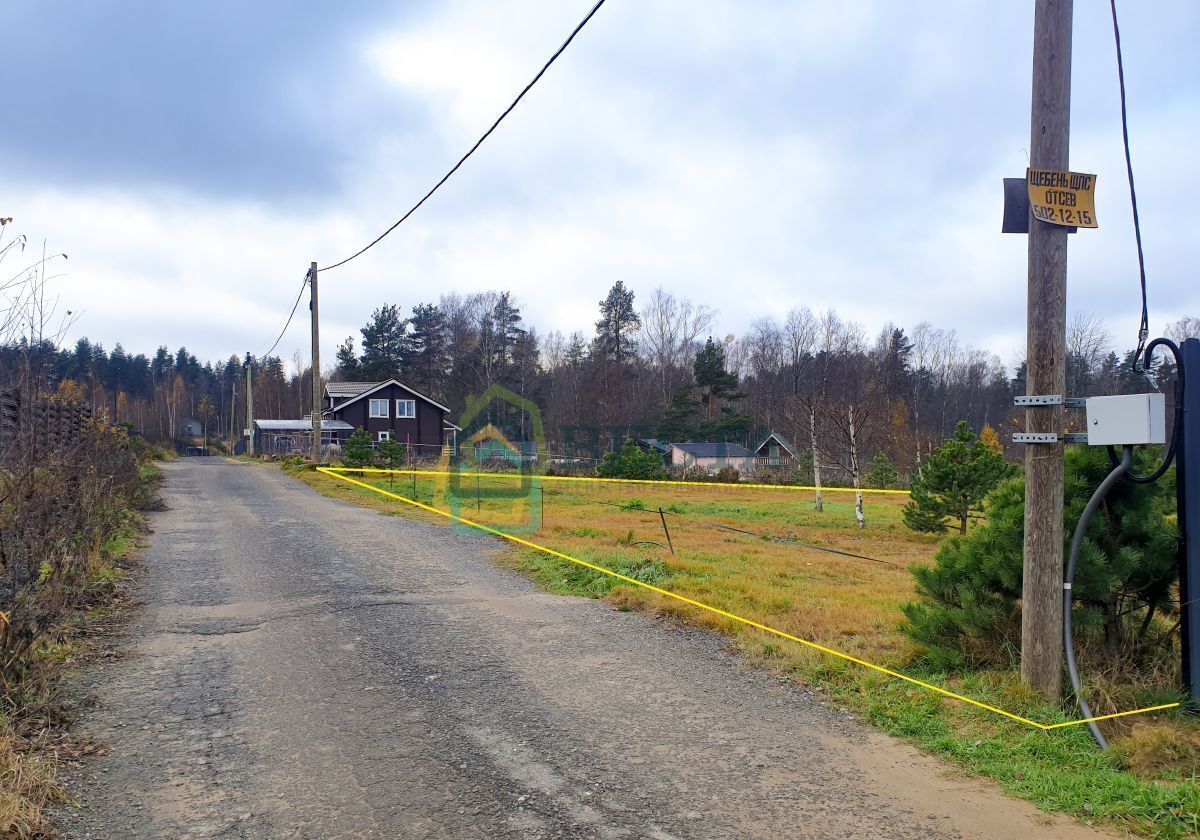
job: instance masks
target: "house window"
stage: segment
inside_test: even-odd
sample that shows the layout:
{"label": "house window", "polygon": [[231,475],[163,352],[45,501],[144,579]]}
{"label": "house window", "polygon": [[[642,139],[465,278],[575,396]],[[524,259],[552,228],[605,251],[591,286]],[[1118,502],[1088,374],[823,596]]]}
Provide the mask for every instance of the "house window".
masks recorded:
{"label": "house window", "polygon": [[407,399],[398,399],[396,402],[396,417],[401,419],[408,418],[415,418],[415,400]]}
{"label": "house window", "polygon": [[388,400],[384,399],[371,399],[369,402],[369,417],[374,418],[388,418]]}
{"label": "house window", "polygon": [[377,432],[377,442],[381,442],[387,440],[392,440],[392,432],[389,430],[384,430]]}

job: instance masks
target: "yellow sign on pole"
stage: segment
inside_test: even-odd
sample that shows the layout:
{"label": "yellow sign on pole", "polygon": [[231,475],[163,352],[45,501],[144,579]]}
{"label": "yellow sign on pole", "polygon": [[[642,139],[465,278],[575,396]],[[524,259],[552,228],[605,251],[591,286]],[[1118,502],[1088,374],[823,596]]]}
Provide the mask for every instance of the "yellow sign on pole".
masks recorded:
{"label": "yellow sign on pole", "polygon": [[1027,173],[1027,185],[1033,218],[1055,225],[1086,228],[1097,228],[1094,199],[1095,195],[1096,175],[1066,171],[1028,168]]}

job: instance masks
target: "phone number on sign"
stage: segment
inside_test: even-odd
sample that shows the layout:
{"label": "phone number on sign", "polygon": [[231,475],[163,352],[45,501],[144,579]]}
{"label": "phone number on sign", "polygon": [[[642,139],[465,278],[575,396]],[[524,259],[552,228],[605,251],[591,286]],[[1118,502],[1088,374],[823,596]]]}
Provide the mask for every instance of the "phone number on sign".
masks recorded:
{"label": "phone number on sign", "polygon": [[1032,211],[1035,218],[1047,222],[1070,225],[1087,226],[1093,224],[1091,212],[1084,210],[1073,210],[1062,208],[1045,207],[1034,205]]}

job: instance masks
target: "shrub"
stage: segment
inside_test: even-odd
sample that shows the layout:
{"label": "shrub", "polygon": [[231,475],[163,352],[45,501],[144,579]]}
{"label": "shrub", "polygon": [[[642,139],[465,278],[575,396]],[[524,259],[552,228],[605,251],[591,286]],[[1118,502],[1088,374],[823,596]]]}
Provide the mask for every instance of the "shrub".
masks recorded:
{"label": "shrub", "polygon": [[389,439],[380,442],[376,454],[380,465],[394,470],[404,465],[407,455],[407,447],[394,440]]}
{"label": "shrub", "polygon": [[[928,659],[938,667],[1007,665],[1019,647],[1023,554],[1024,479],[1005,480],[988,498],[988,521],[967,536],[953,535],[940,546],[932,567],[914,567],[919,600],[902,608],[908,619],[903,631],[924,647]],[[1154,616],[1173,611],[1169,593],[1177,578],[1176,555],[1178,531],[1168,515],[1174,487],[1168,479],[1151,485],[1117,484],[1089,525],[1072,591],[1077,602],[1075,624],[1080,633],[1102,638],[1104,652],[1114,659],[1119,656],[1134,662],[1152,650],[1155,637]],[[1104,451],[1080,447],[1066,452],[1064,559],[1068,551],[1073,531],[1089,497],[1111,468]]]}
{"label": "shrub", "polygon": [[893,489],[899,487],[901,483],[901,479],[888,455],[880,450],[871,462],[865,478],[865,483],[867,487],[878,489]]}
{"label": "shrub", "polygon": [[716,475],[715,481],[722,483],[737,483],[740,479],[740,472],[735,468],[727,466],[720,469]]}
{"label": "shrub", "polygon": [[373,465],[375,461],[375,453],[370,444],[370,438],[363,428],[358,428],[349,436],[343,448],[342,457],[343,464],[347,467],[368,467]]}
{"label": "shrub", "polygon": [[1002,455],[977,438],[965,422],[959,421],[954,437],[946,441],[924,461],[920,471],[911,481],[912,502],[903,509],[903,518],[906,525],[913,530],[936,533],[947,532],[950,523],[956,525],[960,534],[966,534],[968,520],[981,516],[984,498],[1002,481],[1017,470],[1004,462]]}
{"label": "shrub", "polygon": [[597,476],[605,478],[617,478],[651,480],[665,480],[669,477],[661,455],[641,450],[633,440],[626,440],[619,452],[612,452],[605,454],[597,470]]}
{"label": "shrub", "polygon": [[37,639],[55,627],[67,609],[78,603],[87,591],[91,573],[101,557],[102,548],[114,533],[136,521],[134,506],[153,507],[153,470],[141,470],[124,430],[110,426],[103,417],[82,422],[82,426],[70,432],[48,433],[44,426],[26,422],[23,416],[0,449],[0,609],[5,614],[0,633],[0,690],[10,694],[26,675]]}

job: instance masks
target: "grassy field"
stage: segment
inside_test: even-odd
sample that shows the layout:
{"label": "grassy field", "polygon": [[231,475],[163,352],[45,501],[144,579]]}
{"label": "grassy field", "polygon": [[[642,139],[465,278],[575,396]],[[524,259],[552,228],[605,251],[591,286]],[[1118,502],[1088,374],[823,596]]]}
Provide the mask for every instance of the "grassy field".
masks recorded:
{"label": "grassy field", "polygon": [[[517,535],[602,567],[1048,724],[1077,718],[1074,707],[1049,705],[1025,690],[1012,672],[951,675],[926,672],[913,662],[917,652],[900,630],[900,605],[914,597],[911,565],[931,561],[938,540],[906,530],[899,519],[906,496],[867,496],[865,530],[856,528],[852,492],[827,491],[824,512],[814,511],[811,492],[780,489],[561,482],[524,482],[508,476],[465,478],[452,485],[446,477],[365,474],[367,483]],[[883,729],[908,738],[971,771],[996,779],[1006,791],[1032,800],[1045,809],[1073,813],[1084,821],[1109,824],[1139,835],[1169,838],[1200,836],[1200,730],[1179,713],[1104,724],[1115,749],[1100,753],[1083,726],[1045,733],[1017,723],[540,552],[514,547],[503,560],[553,592],[604,598],[624,609],[644,609],[723,632],[751,660],[780,677],[823,688],[838,702],[858,712]],[[327,476],[302,471],[302,476],[323,492],[396,514],[449,524],[448,520]],[[1128,686],[1107,692],[1098,714],[1179,699],[1161,686]]]}

